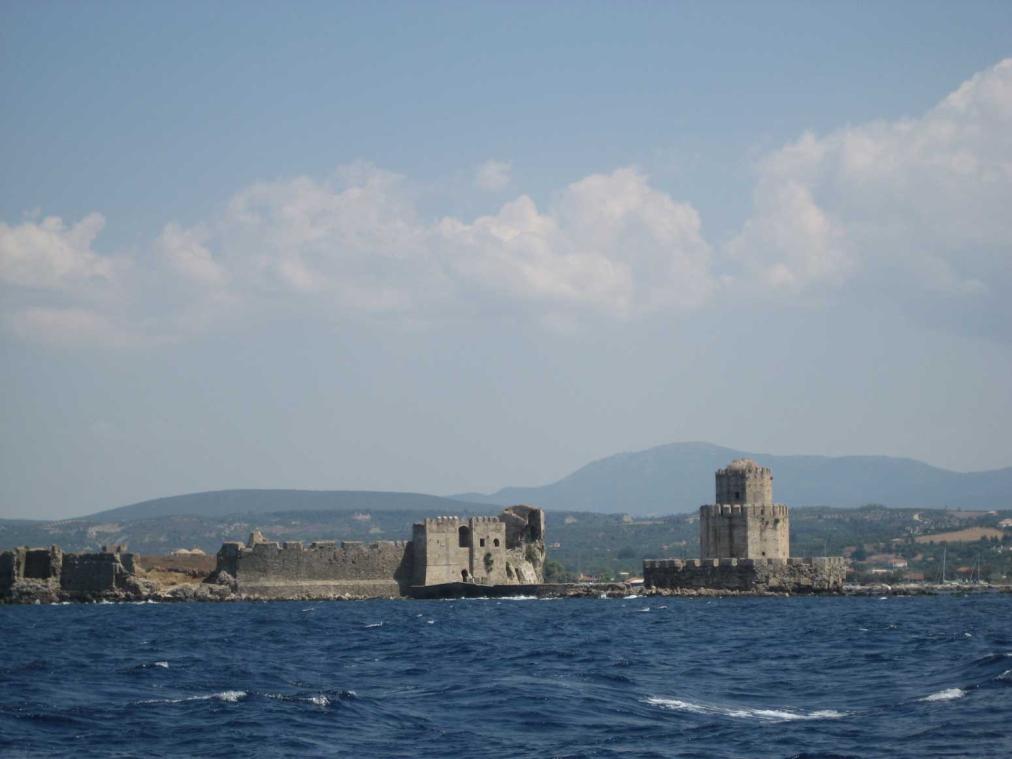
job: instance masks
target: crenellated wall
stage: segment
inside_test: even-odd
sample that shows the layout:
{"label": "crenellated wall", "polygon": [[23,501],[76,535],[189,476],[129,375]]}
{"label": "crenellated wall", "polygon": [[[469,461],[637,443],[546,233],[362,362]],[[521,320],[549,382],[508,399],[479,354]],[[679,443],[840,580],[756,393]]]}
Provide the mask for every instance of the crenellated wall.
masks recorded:
{"label": "crenellated wall", "polygon": [[773,476],[770,468],[760,466],[750,459],[736,459],[726,467],[715,472],[715,503],[720,504],[773,504],[772,490]]}
{"label": "crenellated wall", "polygon": [[411,584],[413,557],[410,543],[405,541],[382,541],[369,544],[347,541],[338,545],[333,541],[316,541],[306,546],[300,541],[274,542],[252,537],[248,545],[235,542],[225,543],[218,552],[216,577],[224,570],[236,583],[236,590],[240,593],[265,597],[311,597],[326,598],[342,595],[381,597],[397,597]]}
{"label": "crenellated wall", "polygon": [[789,545],[789,509],[781,504],[712,504],[700,507],[700,556],[707,559],[720,558],[758,559],[763,558],[788,558],[790,554]]}
{"label": "crenellated wall", "polygon": [[545,519],[543,510],[527,506],[512,506],[496,517],[487,516],[466,518],[446,516],[427,519],[413,526],[414,585],[422,585],[462,582],[490,585],[537,583],[543,581]]}
{"label": "crenellated wall", "polygon": [[760,590],[794,592],[827,591],[842,590],[846,575],[846,560],[842,557],[806,557],[786,559],[733,559],[680,560],[676,559],[645,560],[643,566],[644,586],[655,588],[709,588],[740,591]]}

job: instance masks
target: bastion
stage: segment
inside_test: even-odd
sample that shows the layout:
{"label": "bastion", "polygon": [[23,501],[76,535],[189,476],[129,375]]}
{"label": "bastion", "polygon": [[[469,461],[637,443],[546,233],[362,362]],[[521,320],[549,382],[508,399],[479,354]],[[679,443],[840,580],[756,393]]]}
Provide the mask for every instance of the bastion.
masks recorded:
{"label": "bastion", "polygon": [[410,589],[458,582],[479,586],[519,585],[543,582],[545,517],[541,509],[520,505],[507,508],[498,516],[439,516],[414,524],[410,541],[351,542],[315,541],[306,545],[300,541],[277,542],[268,540],[258,531],[253,532],[246,543],[226,542],[218,552],[216,568],[206,582],[229,585],[238,596],[268,598],[398,597],[411,594]]}
{"label": "bastion", "polygon": [[842,557],[818,557],[790,558],[789,508],[773,502],[772,471],[749,459],[737,459],[715,473],[716,504],[701,505],[699,513],[700,560],[661,559],[645,560],[643,567],[644,586],[658,588],[711,588],[731,590],[826,591],[842,589],[846,573],[846,563]]}

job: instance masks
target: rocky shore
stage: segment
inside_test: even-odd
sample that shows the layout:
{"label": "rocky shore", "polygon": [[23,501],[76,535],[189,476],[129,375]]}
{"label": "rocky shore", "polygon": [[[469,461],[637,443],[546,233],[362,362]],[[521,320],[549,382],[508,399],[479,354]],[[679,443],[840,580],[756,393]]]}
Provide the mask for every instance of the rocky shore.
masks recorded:
{"label": "rocky shore", "polygon": [[[68,592],[50,583],[29,579],[18,582],[9,592],[0,598],[0,604],[36,604],[118,602],[227,602],[283,600],[289,601],[332,600],[369,600],[377,596],[338,593],[322,598],[317,594],[293,592],[282,597],[237,592],[235,581],[228,574],[220,573],[211,581],[166,585],[141,577],[130,577],[120,589],[101,592]],[[995,593],[1012,593],[1012,585],[959,584],[845,585],[842,590],[816,592],[801,594],[770,590],[731,590],[711,588],[647,588],[615,582],[610,583],[548,584],[516,588],[512,595],[545,598],[625,598],[631,596],[654,597],[720,598],[739,597],[784,597],[801,595],[869,597],[941,595]],[[482,594],[480,588],[475,588],[467,597],[502,597],[499,593]],[[464,597],[464,594],[445,594],[445,598]]]}

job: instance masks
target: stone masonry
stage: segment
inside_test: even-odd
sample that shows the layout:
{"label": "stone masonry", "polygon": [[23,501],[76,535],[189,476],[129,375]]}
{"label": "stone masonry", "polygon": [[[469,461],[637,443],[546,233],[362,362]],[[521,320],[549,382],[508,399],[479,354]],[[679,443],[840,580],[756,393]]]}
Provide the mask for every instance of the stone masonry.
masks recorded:
{"label": "stone masonry", "polygon": [[226,542],[217,554],[217,567],[207,582],[229,584],[238,595],[271,598],[396,597],[406,595],[409,587],[461,582],[484,585],[505,585],[543,582],[545,512],[525,505],[505,509],[499,517],[436,517],[413,525],[412,541],[383,541],[375,543],[317,541],[305,546],[301,541],[273,542],[255,530],[246,543]]}
{"label": "stone masonry", "polygon": [[700,507],[700,560],[645,560],[643,567],[644,586],[658,588],[711,588],[728,590],[825,591],[842,589],[846,574],[846,563],[842,557],[819,557],[791,558],[789,548],[789,514],[787,506],[773,503],[771,470],[749,459],[737,459],[715,474],[716,503]]}
{"label": "stone masonry", "polygon": [[43,598],[51,600],[85,600],[93,598],[126,597],[139,593],[133,554],[127,552],[125,546],[103,546],[99,553],[64,553],[57,545],[46,548],[21,547],[0,553],[0,598],[16,600],[22,597]]}
{"label": "stone masonry", "polygon": [[705,559],[759,559],[763,558],[784,559],[789,557],[789,517],[787,506],[772,503],[772,473],[769,468],[760,466],[750,459],[737,459],[727,467],[716,472],[716,504],[700,506],[700,556]]}
{"label": "stone masonry", "polygon": [[525,506],[506,508],[500,517],[437,517],[415,524],[413,530],[414,584],[419,586],[458,582],[493,585],[535,584],[543,581],[545,519],[543,510]]}

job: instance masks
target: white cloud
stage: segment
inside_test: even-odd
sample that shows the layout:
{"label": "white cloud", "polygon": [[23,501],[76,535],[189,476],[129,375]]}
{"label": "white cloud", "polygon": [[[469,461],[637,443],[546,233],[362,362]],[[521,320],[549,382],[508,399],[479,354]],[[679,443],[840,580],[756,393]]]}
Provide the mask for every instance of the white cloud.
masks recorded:
{"label": "white cloud", "polygon": [[977,297],[1007,289],[1012,278],[1012,58],[974,76],[920,118],[847,127],[821,137],[810,134],[772,154],[760,164],[753,215],[726,248],[731,258],[745,269],[737,277],[793,293],[819,288],[872,283],[893,298],[922,298],[931,293],[944,298]]}
{"label": "white cloud", "polygon": [[504,205],[496,215],[479,218],[468,224],[456,219],[442,219],[438,229],[443,245],[456,252],[450,262],[456,275],[466,284],[495,295],[527,302],[540,302],[553,311],[568,305],[624,317],[668,306],[692,308],[702,303],[710,293],[709,247],[702,238],[698,214],[689,206],[680,204],[650,186],[645,176],[633,169],[621,169],[609,174],[592,175],[567,187],[553,208],[542,214],[527,195]]}
{"label": "white cloud", "polygon": [[69,228],[60,217],[48,216],[40,222],[27,221],[17,226],[10,226],[0,221],[0,281],[10,285],[29,288],[56,289],[73,287],[91,280],[111,280],[114,275],[114,265],[112,261],[97,254],[90,247],[105,223],[104,217],[98,213],[91,213]]}
{"label": "white cloud", "polygon": [[174,223],[168,223],[156,242],[156,247],[177,273],[190,280],[208,286],[219,286],[226,283],[228,276],[224,269],[215,261],[210,251],[206,246],[207,234],[202,228],[184,229]]}
{"label": "white cloud", "polygon": [[[790,298],[833,290],[859,298],[884,297],[949,323],[1012,324],[1012,226],[1012,64],[1010,59],[976,75],[920,118],[850,126],[822,136],[806,134],[759,163],[752,215],[721,250],[726,271],[718,286],[712,270],[713,256],[696,210],[652,185],[644,173],[633,167],[587,176],[565,187],[544,205],[524,193],[477,218],[424,217],[407,178],[362,163],[344,167],[328,178],[301,177],[257,183],[235,193],[222,214],[189,228],[168,222],[153,244],[157,257],[110,258],[91,248],[105,221],[97,212],[70,226],[57,217],[0,227],[0,282],[6,289],[2,314],[8,328],[24,338],[129,345],[242,322],[242,315],[277,308],[344,318],[382,318],[407,324],[517,314],[566,333],[589,317],[627,319],[658,311],[682,312],[705,306],[725,284],[732,298],[746,288]],[[510,183],[509,164],[491,161],[478,168],[474,181],[487,189],[500,189]]]}
{"label": "white cloud", "polygon": [[48,308],[32,307],[9,314],[6,318],[7,327],[17,336],[26,340],[73,348],[109,347],[116,348],[126,348],[167,341],[164,337],[154,339],[142,331],[134,329],[127,322],[91,310],[79,308]]}
{"label": "white cloud", "polygon": [[474,185],[480,189],[488,191],[496,191],[504,189],[511,181],[511,163],[497,160],[488,160],[476,167],[474,175]]}

